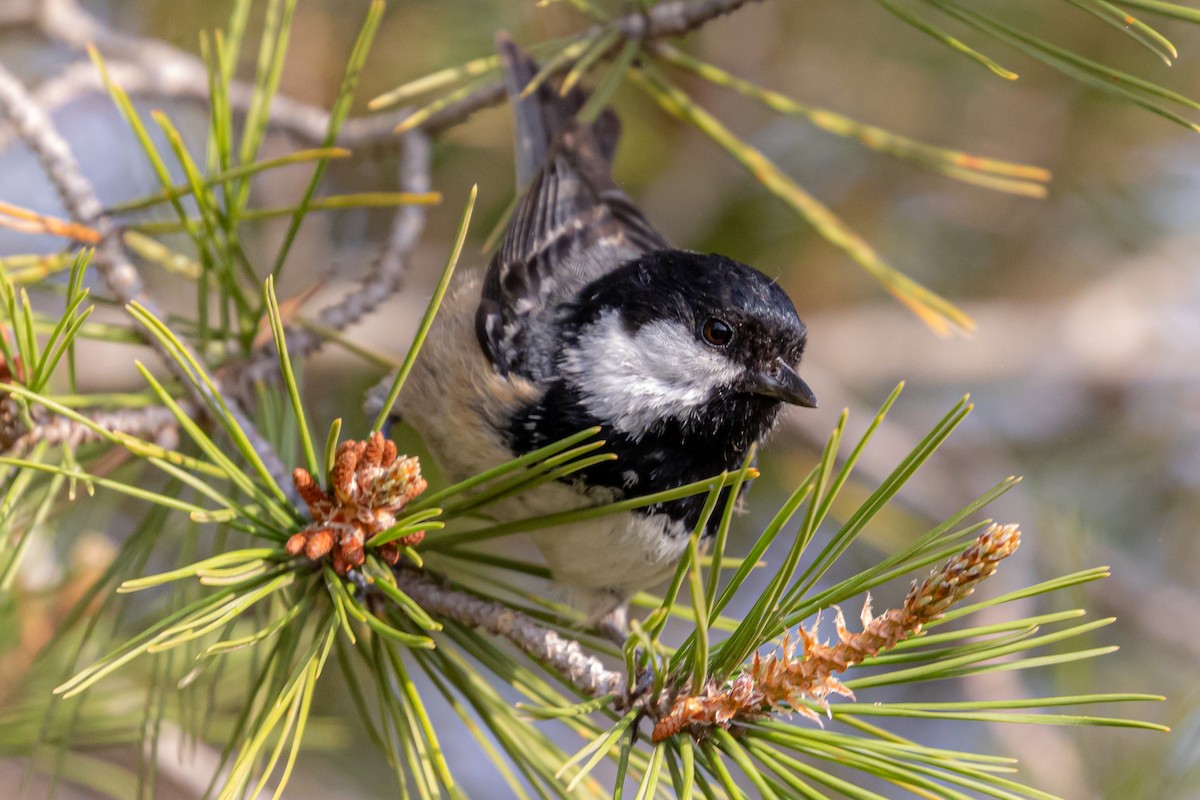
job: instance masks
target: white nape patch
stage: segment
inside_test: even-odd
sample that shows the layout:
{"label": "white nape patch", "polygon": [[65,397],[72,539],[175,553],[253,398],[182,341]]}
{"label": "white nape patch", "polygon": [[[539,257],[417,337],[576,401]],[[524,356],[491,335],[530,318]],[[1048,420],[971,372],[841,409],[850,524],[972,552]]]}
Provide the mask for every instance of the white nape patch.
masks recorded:
{"label": "white nape patch", "polygon": [[565,353],[562,369],[581,392],[584,405],[594,416],[635,439],[639,439],[664,419],[684,419],[709,400],[717,389],[735,382],[743,369],[720,353],[698,341],[692,331],[677,321],[662,320],[644,325],[633,336],[625,328],[617,311],[606,311],[580,334],[578,348]]}

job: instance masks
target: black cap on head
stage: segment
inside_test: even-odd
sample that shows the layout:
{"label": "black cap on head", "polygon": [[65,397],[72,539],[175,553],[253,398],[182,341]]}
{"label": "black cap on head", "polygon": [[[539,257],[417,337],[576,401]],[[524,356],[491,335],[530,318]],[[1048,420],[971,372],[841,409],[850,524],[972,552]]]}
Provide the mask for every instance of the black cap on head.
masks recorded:
{"label": "black cap on head", "polygon": [[[778,284],[759,271],[725,256],[664,249],[627,263],[586,287],[571,313],[571,322],[577,327],[597,318],[604,310],[616,310],[632,334],[644,325],[666,319],[677,320],[713,346],[726,350],[730,359],[749,366],[757,377],[741,389],[749,394],[758,394],[797,405],[816,407],[816,397],[795,372],[805,346],[808,331],[787,294]],[[715,339],[710,335],[716,323],[732,332]]]}

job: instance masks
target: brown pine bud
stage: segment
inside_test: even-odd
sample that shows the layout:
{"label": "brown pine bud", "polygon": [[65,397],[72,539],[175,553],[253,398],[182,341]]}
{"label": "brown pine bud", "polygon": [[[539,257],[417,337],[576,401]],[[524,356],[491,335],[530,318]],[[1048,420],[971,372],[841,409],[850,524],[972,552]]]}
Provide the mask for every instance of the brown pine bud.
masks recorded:
{"label": "brown pine bud", "polygon": [[361,450],[355,446],[360,444],[359,442],[348,441],[339,446],[331,477],[331,489],[340,503],[349,504],[352,500],[355,472]]}
{"label": "brown pine bud", "polygon": [[401,555],[401,551],[396,542],[388,542],[381,546],[378,551],[379,557],[386,563],[390,565],[394,565],[398,563]]}
{"label": "brown pine bud", "polygon": [[359,467],[375,467],[380,465],[385,449],[383,436],[379,431],[375,431],[370,435],[360,461]]}
{"label": "brown pine bud", "polygon": [[333,548],[334,542],[334,532],[327,528],[322,528],[314,532],[309,539],[305,551],[306,555],[313,560],[319,559],[326,555]]}
{"label": "brown pine bud", "polygon": [[362,543],[354,539],[347,541],[343,541],[339,550],[342,559],[348,564],[350,568],[356,568],[362,565],[365,560],[365,553]]}
{"label": "brown pine bud", "polygon": [[292,556],[296,556],[305,551],[308,541],[308,537],[302,532],[298,532],[290,537],[285,545],[285,549],[288,554]]}
{"label": "brown pine bud", "polygon": [[311,514],[317,504],[328,500],[326,493],[322,490],[308,471],[303,468],[296,468],[293,472],[293,482],[297,492],[309,508]]}
{"label": "brown pine bud", "polygon": [[[293,472],[293,479],[298,493],[308,505],[313,521],[288,541],[286,547],[294,556],[303,550],[314,561],[331,554],[334,570],[343,575],[365,563],[365,540],[396,524],[396,515],[410,500],[426,488],[426,481],[421,477],[419,459],[398,456],[396,444],[375,431],[364,441],[346,441],[339,445],[329,472],[328,488],[323,491],[310,473],[300,467]],[[404,547],[414,546],[423,540],[424,532],[418,532],[378,548],[381,558],[392,565],[398,562]]]}
{"label": "brown pine bud", "polygon": [[661,719],[657,722],[653,728],[651,736],[652,742],[657,743],[661,742],[675,735],[681,731],[686,723],[682,715],[676,716],[668,716]]}
{"label": "brown pine bud", "polygon": [[425,538],[426,532],[422,530],[407,535],[398,539],[393,542],[397,545],[405,547],[412,547],[417,545]]}

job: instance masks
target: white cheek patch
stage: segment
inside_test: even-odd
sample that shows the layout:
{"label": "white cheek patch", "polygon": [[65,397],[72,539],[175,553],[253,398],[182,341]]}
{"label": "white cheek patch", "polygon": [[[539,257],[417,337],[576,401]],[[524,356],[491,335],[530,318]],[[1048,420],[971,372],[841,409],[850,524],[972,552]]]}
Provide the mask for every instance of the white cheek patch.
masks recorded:
{"label": "white cheek patch", "polygon": [[605,313],[581,334],[578,349],[567,352],[562,368],[581,392],[584,404],[590,413],[637,440],[664,419],[684,419],[711,398],[715,390],[735,382],[743,370],[723,355],[699,342],[691,331],[678,322],[660,321],[644,325],[632,336],[624,327],[616,311]]}

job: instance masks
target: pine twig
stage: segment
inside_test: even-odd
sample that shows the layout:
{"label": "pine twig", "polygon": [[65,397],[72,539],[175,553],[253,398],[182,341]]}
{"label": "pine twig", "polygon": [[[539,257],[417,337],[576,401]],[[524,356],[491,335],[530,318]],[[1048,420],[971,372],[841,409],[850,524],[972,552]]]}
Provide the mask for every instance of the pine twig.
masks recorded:
{"label": "pine twig", "polygon": [[[132,97],[207,105],[210,101],[208,78],[203,63],[189,54],[168,47],[168,57],[153,61],[107,60],[106,67],[112,80]],[[51,115],[85,97],[107,92],[102,80],[91,61],[81,61],[69,65],[57,74],[45,80],[30,93],[34,102]],[[304,143],[320,143],[327,133],[329,116],[325,109],[280,94],[273,98],[268,124],[268,130],[284,133]],[[395,126],[409,113],[404,108],[391,113],[350,118],[343,125],[336,144],[348,149],[381,152],[397,149],[401,141],[392,133]],[[250,108],[254,90],[246,81],[232,80],[228,88],[228,102],[234,114],[245,114]],[[12,131],[0,130],[0,152],[13,142]]]}
{"label": "pine twig", "polygon": [[[409,267],[411,256],[423,233],[427,216],[427,208],[419,204],[405,204],[396,211],[387,241],[357,286],[332,305],[322,309],[318,317],[321,327],[338,331],[343,330],[374,311],[383,302],[399,290]],[[399,173],[399,189],[404,192],[423,193],[431,190],[431,147],[429,139],[422,130],[416,129],[405,134]],[[309,356],[322,348],[326,341],[325,337],[311,330],[298,327],[288,327],[285,332],[289,350],[293,357]],[[275,371],[277,364],[274,346],[269,344],[259,350],[252,362],[243,371],[243,381],[252,382],[265,379]]]}
{"label": "pine twig", "polygon": [[[38,415],[33,426],[26,429],[17,422],[11,427],[4,423],[9,417],[6,413],[11,401],[0,402],[0,453],[9,453],[20,456],[39,442],[76,448],[84,444],[104,440],[104,436],[94,428],[79,421],[55,414]],[[175,449],[178,432],[178,422],[172,411],[161,405],[134,409],[98,410],[83,413],[94,426],[111,433],[122,433],[142,439],[156,442],[165,449]],[[198,410],[193,403],[185,401],[180,406],[190,416],[197,416]],[[11,417],[16,422],[16,414]]]}
{"label": "pine twig", "polygon": [[[195,56],[163,43],[113,31],[81,8],[74,0],[49,0],[15,7],[0,21],[0,25],[32,25],[51,39],[78,49],[91,42],[122,60],[110,60],[107,66],[111,78],[130,94],[200,102],[209,100],[208,74],[204,64]],[[322,313],[321,325],[339,331],[362,317],[398,289],[411,252],[423,232],[425,213],[420,206],[405,206],[397,214],[388,243],[359,288]],[[683,35],[718,17],[739,9],[747,0],[677,1],[658,5],[644,13],[631,13],[613,20],[610,26],[621,34],[613,47],[630,40]],[[433,115],[405,138],[400,182],[406,191],[427,191],[429,186],[429,154],[425,135],[434,135],[458,124],[477,111],[503,100],[503,87],[498,83],[484,86]],[[33,103],[47,115],[85,95],[105,91],[103,82],[91,63],[77,63],[44,82],[32,95]],[[268,125],[308,142],[322,141],[328,126],[328,112],[284,96],[275,97]],[[339,146],[355,149],[387,147],[398,141],[391,131],[410,111],[401,109],[395,113],[348,119],[338,139]],[[254,88],[242,81],[233,81],[227,90],[230,104],[235,111],[249,109]],[[289,339],[295,339],[294,352],[307,355],[319,349],[323,339],[311,332],[295,331]],[[253,380],[273,358],[257,358],[247,370],[247,380]],[[8,145],[7,133],[0,129],[0,151]]]}
{"label": "pine twig", "polygon": [[[20,137],[35,155],[54,186],[72,221],[96,230],[101,236],[93,257],[97,270],[112,297],[123,305],[140,304],[154,316],[162,318],[157,302],[146,293],[140,274],[125,252],[115,225],[106,214],[89,179],[84,175],[74,154],[49,117],[38,107],[19,80],[0,63],[0,114],[11,122]],[[289,485],[287,471],[267,441],[231,397],[226,403],[235,422],[243,430],[278,485],[286,490]],[[200,407],[208,407],[210,399],[207,389],[182,376]],[[174,369],[177,363],[165,347],[152,337],[146,338]],[[216,392],[222,391],[217,383]]]}
{"label": "pine twig", "polygon": [[[334,464],[329,468],[328,490],[322,489],[314,477],[304,468],[294,469],[293,479],[297,492],[307,505],[313,521],[288,539],[285,550],[293,557],[304,553],[310,560],[317,561],[332,553],[332,568],[338,575],[345,576],[350,570],[360,568],[366,560],[365,547],[373,536],[384,532],[396,524],[396,515],[427,486],[417,458],[400,455],[394,442],[375,431],[368,439],[344,441],[337,449]],[[386,563],[395,565],[401,557],[401,548],[419,543],[425,537],[422,530],[411,535],[382,545],[377,552]]]}
{"label": "pine twig", "polygon": [[699,0],[693,3],[686,0],[677,0],[658,4],[643,14],[638,13],[628,14],[616,20],[615,26],[626,39],[655,38],[684,35],[719,17],[733,13],[746,4],[749,0]]}
{"label": "pine twig", "polygon": [[[380,303],[399,289],[410,262],[410,258],[423,233],[427,214],[427,207],[419,204],[407,204],[400,207],[394,217],[387,242],[356,289],[334,305],[323,310],[319,318],[322,325],[337,330],[343,329],[375,310]],[[431,171],[431,145],[428,137],[421,129],[405,134],[403,152],[399,170],[399,191],[411,193],[425,193],[432,190]],[[324,340],[304,342],[307,337],[302,336],[299,351],[307,355],[319,348]]]}
{"label": "pine twig", "polygon": [[577,641],[565,638],[538,623],[531,618],[498,602],[485,600],[440,584],[425,573],[410,569],[400,569],[396,574],[398,587],[424,609],[434,615],[470,626],[507,639],[523,652],[557,672],[585,696],[594,697],[611,694],[623,697],[626,684],[626,675],[609,669],[597,658],[584,652]]}
{"label": "pine twig", "polygon": [[1019,526],[992,524],[967,549],[931,574],[921,585],[914,584],[901,607],[872,618],[869,599],[862,612],[864,630],[856,635],[848,631],[840,608],[836,613],[837,644],[817,642],[816,625],[808,632],[801,626],[796,633],[803,650],[797,656],[794,643],[785,636],[780,653],[761,658],[756,652],[749,668],[725,686],[712,681],[698,692],[686,692],[673,700],[669,710],[658,719],[651,738],[658,743],[684,730],[700,737],[716,728],[724,729],[778,712],[797,713],[815,721],[820,717],[806,704],[808,700],[827,707],[829,694],[854,695],[836,676],[852,666],[889,649],[921,631],[925,625],[939,618],[949,607],[973,593],[977,584],[994,573],[998,563],[1020,547]]}

